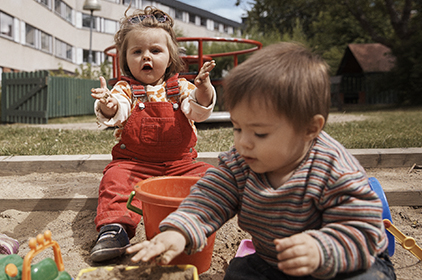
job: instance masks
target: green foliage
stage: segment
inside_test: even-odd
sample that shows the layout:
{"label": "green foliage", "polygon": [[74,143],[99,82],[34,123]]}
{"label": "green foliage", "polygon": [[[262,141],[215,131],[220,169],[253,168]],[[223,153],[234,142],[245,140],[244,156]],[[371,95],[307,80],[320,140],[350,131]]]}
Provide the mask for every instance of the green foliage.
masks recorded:
{"label": "green foliage", "polygon": [[107,81],[111,76],[111,62],[107,59],[102,62],[99,67],[92,67],[91,63],[81,64],[80,66],[80,70],[76,69],[75,70],[75,76],[76,78],[89,79],[98,80],[100,76],[104,77]]}
{"label": "green foliage", "polygon": [[[395,1],[373,0],[255,0],[252,3],[252,9],[248,11],[246,32],[254,34],[259,33],[265,35],[276,31],[282,35],[282,40],[297,40],[298,25],[302,34],[299,41],[310,47],[325,58],[331,67],[331,74],[335,74],[343,54],[348,44],[355,43],[380,43],[390,48],[396,59],[396,67],[384,84],[385,88],[380,90],[393,89],[400,93],[399,104],[422,104],[422,65],[422,0],[403,0]],[[238,0],[237,4],[243,1]]]}
{"label": "green foliage", "polygon": [[48,73],[52,76],[71,77],[86,79],[98,80],[100,76],[103,76],[106,80],[110,78],[112,70],[111,62],[107,59],[98,66],[92,67],[92,65],[88,63],[79,65],[80,69],[76,69],[74,74],[64,71],[64,69],[60,63],[57,71],[51,71]]}

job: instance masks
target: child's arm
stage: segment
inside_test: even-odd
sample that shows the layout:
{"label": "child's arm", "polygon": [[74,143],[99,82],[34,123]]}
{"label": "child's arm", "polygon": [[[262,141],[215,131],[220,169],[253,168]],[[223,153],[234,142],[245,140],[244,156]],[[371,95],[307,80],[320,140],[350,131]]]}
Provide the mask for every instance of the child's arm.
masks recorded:
{"label": "child's arm", "polygon": [[125,251],[130,254],[137,253],[130,259],[134,262],[138,262],[141,261],[146,262],[155,257],[160,256],[158,263],[166,265],[174,258],[184,251],[187,241],[183,234],[176,230],[167,230],[158,234],[153,238],[149,241],[145,241],[132,246]]}
{"label": "child's arm", "polygon": [[107,87],[105,79],[102,77],[100,77],[100,87],[101,88],[91,89],[91,96],[96,99],[99,100],[99,108],[104,117],[108,118],[112,118],[116,113],[118,109],[118,104],[117,99],[111,96],[110,92]]}
{"label": "child's arm", "polygon": [[209,73],[215,66],[216,65],[214,60],[211,61],[203,63],[205,64],[201,67],[201,68],[197,76],[194,81],[195,85],[197,88],[196,96],[197,102],[201,105],[205,107],[207,107],[212,103],[213,93],[212,85],[209,77]]}
{"label": "child's arm", "polygon": [[288,275],[299,276],[309,275],[315,271],[320,266],[321,258],[318,242],[311,236],[305,233],[301,233],[282,239],[275,239],[274,242],[277,252],[280,252],[277,254],[278,264],[278,268]]}

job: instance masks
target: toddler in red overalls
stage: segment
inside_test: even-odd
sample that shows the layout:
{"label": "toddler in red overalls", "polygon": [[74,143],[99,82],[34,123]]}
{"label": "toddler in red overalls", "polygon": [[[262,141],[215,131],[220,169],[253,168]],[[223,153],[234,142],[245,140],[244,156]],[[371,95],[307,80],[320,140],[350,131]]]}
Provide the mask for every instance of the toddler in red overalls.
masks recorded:
{"label": "toddler in red overalls", "polygon": [[[98,262],[108,260],[122,255],[130,244],[129,239],[133,237],[141,216],[126,209],[127,199],[135,184],[142,180],[155,176],[202,176],[211,165],[195,161],[197,154],[194,148],[197,140],[194,122],[199,122],[208,118],[214,107],[216,95],[208,74],[216,66],[214,61],[204,63],[194,81],[195,85],[182,78],[178,79],[178,74],[183,68],[183,62],[179,56],[179,51],[171,17],[162,11],[151,7],[146,7],[145,10],[137,10],[133,15],[124,17],[121,21],[120,29],[114,37],[119,56],[121,68],[125,76],[109,92],[104,78],[100,78],[101,88],[92,89],[92,96],[96,99],[95,108],[99,122],[112,127],[116,127],[115,136],[119,141],[112,149],[113,161],[104,169],[104,175],[100,184],[97,214],[95,221],[97,230],[100,232],[96,243],[91,252],[91,259]],[[141,207],[140,202],[133,201],[134,206]]]}

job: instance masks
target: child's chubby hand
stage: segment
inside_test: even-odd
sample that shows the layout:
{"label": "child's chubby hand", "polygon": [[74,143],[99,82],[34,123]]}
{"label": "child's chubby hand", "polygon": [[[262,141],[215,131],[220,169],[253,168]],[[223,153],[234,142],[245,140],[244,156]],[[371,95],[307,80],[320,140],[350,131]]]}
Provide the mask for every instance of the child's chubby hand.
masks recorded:
{"label": "child's chubby hand", "polygon": [[215,61],[213,60],[212,60],[204,63],[194,81],[196,87],[201,87],[199,86],[206,84],[204,83],[208,83],[210,84],[211,82],[209,78],[210,71],[212,71],[216,65]]}
{"label": "child's chubby hand", "polygon": [[312,274],[320,265],[321,257],[319,247],[317,241],[311,236],[305,233],[301,233],[282,239],[275,239],[274,243],[278,252],[277,257],[278,261],[278,268],[285,273],[294,276],[302,276]]}
{"label": "child's chubby hand", "polygon": [[147,262],[156,257],[159,256],[159,261],[156,261],[160,264],[166,265],[174,258],[184,251],[186,244],[186,239],[184,235],[180,232],[176,230],[167,230],[157,235],[149,241],[145,241],[132,246],[126,249],[126,253],[130,254],[137,253],[130,259],[134,262]]}
{"label": "child's chubby hand", "polygon": [[117,98],[112,97],[108,88],[107,87],[106,81],[104,77],[100,77],[100,88],[95,88],[91,89],[91,96],[96,99],[100,101],[100,108],[103,114],[108,116],[116,114],[118,103],[116,99]]}

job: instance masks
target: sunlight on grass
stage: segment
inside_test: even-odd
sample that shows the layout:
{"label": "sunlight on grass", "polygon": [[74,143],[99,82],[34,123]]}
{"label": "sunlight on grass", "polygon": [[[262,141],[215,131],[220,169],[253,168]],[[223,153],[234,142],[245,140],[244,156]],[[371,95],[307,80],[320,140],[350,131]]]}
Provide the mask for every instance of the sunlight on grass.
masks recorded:
{"label": "sunlight on grass", "polygon": [[[418,109],[381,111],[353,113],[354,115],[359,114],[366,116],[366,120],[338,123],[328,123],[325,130],[347,148],[393,148],[422,147],[422,110]],[[97,154],[110,154],[112,147],[116,144],[113,134],[113,130],[70,130],[37,128],[20,125],[0,125],[0,156],[22,155]],[[233,144],[233,133],[232,128],[222,128],[218,129],[198,130],[198,142],[196,148],[198,152],[218,152],[228,150]],[[90,122],[96,120],[91,116],[79,118],[66,118],[66,122]],[[53,123],[66,123],[62,118]]]}
{"label": "sunlight on grass", "polygon": [[325,131],[335,138],[347,148],[395,148],[418,147],[422,147],[422,110],[397,110],[393,111],[366,112],[362,114],[368,117],[368,120],[342,123],[327,124]]}
{"label": "sunlight on grass", "polygon": [[6,125],[0,127],[0,155],[54,155],[63,154],[67,155],[74,154],[109,154],[115,142],[111,130],[99,131],[77,130],[43,129],[32,127],[14,126]]}

